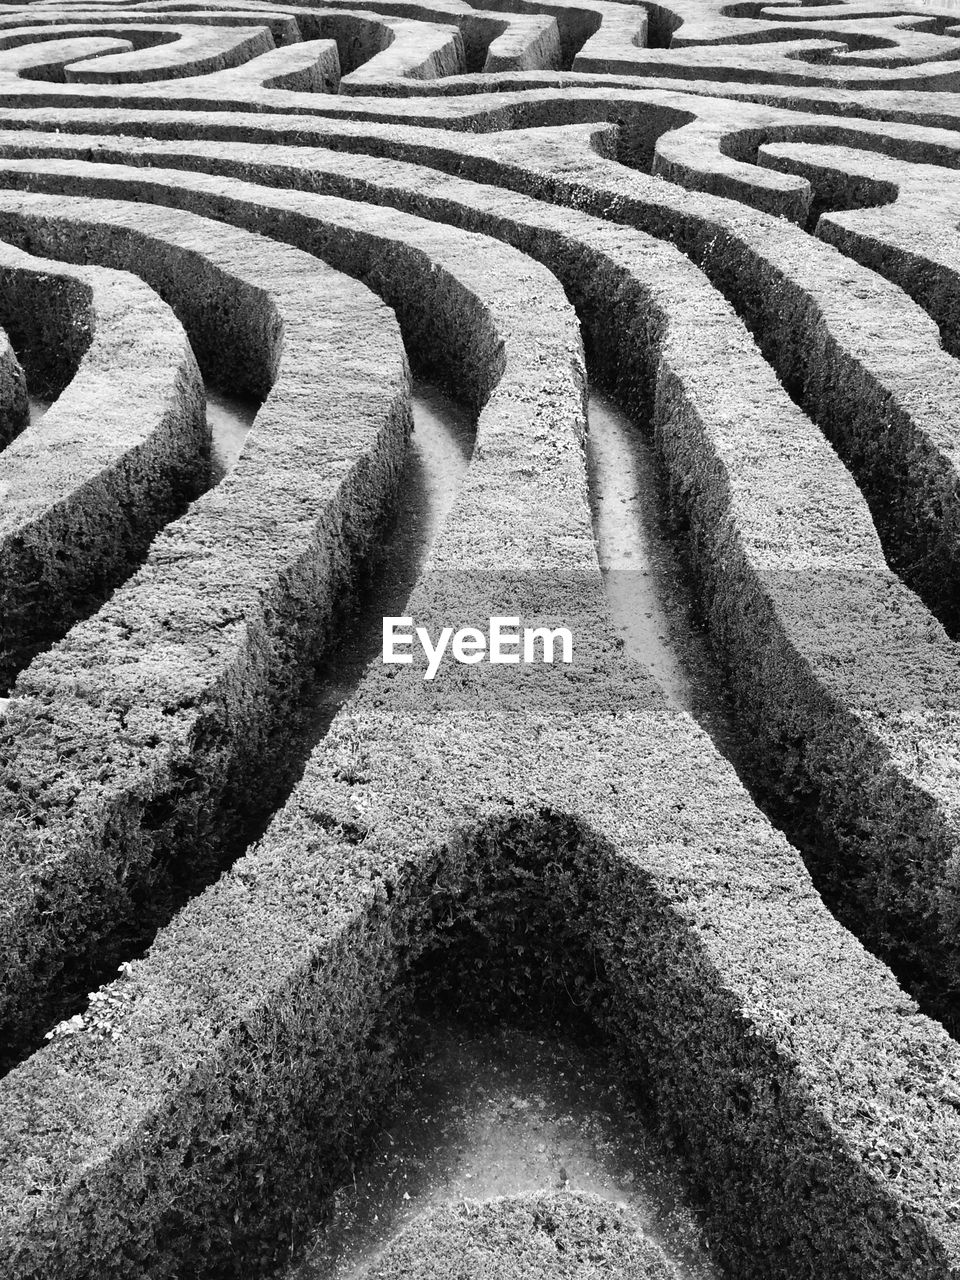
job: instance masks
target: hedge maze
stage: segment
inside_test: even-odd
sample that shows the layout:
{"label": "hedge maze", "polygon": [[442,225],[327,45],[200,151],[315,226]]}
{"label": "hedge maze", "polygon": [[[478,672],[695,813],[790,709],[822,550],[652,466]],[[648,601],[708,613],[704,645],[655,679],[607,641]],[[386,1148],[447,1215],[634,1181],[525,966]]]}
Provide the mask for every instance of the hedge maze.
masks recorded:
{"label": "hedge maze", "polygon": [[[424,996],[512,1013],[570,999],[604,1037],[681,1163],[722,1274],[741,1280],[944,1280],[960,1276],[960,21],[946,0],[771,4],[714,0],[356,0],[42,0],[0,7],[0,1275],[6,1280],[206,1280],[279,1276],[357,1154],[388,1093],[411,1010]],[[443,381],[476,418],[474,451],[403,612],[436,629],[506,615],[575,632],[572,665],[393,667],[375,661],[291,764],[290,726],[343,637],[343,611],[385,541],[408,474],[415,379]],[[611,392],[655,450],[663,493],[731,703],[737,746],[729,751],[622,650],[604,594],[584,455],[589,387]],[[549,1192],[435,1211],[400,1234],[367,1272],[369,1278],[675,1277],[626,1210],[582,1194]],[[224,388],[260,406],[236,465],[217,472],[204,407],[205,388]]]}

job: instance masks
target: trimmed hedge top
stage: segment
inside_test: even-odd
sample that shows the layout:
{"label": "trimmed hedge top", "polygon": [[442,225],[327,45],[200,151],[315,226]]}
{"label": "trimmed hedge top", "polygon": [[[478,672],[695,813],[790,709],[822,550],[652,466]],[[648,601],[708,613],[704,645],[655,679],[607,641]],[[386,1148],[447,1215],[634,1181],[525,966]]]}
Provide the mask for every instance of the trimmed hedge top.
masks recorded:
{"label": "trimmed hedge top", "polygon": [[405,1228],[362,1273],[365,1280],[601,1280],[606,1276],[621,1280],[676,1280],[676,1273],[657,1246],[644,1237],[640,1224],[627,1209],[593,1195],[567,1191],[558,1193],[542,1192],[481,1202],[463,1201],[433,1209]]}

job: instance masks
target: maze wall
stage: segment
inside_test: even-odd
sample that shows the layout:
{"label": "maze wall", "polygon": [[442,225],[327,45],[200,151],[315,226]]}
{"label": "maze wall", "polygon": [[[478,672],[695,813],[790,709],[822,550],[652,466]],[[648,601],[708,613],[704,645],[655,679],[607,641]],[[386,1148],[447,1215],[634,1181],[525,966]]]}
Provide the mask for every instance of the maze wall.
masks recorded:
{"label": "maze wall", "polygon": [[[386,1092],[411,1001],[426,977],[492,1002],[562,985],[599,1023],[681,1161],[725,1273],[738,1279],[941,1280],[960,1275],[960,381],[960,18],[944,3],[547,0],[300,0],[41,0],[0,8],[0,707],[0,1275],[11,1280],[254,1278],[275,1273],[347,1168]],[[572,627],[579,641],[572,667],[455,667],[428,684],[421,668],[373,665],[294,777],[282,770],[286,727],[322,655],[337,651],[340,607],[390,522],[411,432],[411,371],[445,379],[476,416],[475,452],[405,611],[427,626],[507,615]],[[713,647],[726,671],[741,754],[732,762],[618,645],[598,568],[584,462],[587,380],[610,389],[654,443]],[[410,1276],[430,1256],[446,1275],[478,1232],[512,1277],[509,1242],[546,1220],[574,1252],[602,1233],[610,1275],[667,1277],[670,1268],[607,1207],[561,1198],[475,1221],[452,1208],[396,1244],[371,1275]],[[230,387],[261,405],[236,467],[213,483],[203,384]],[[56,402],[31,425],[26,392]]]}

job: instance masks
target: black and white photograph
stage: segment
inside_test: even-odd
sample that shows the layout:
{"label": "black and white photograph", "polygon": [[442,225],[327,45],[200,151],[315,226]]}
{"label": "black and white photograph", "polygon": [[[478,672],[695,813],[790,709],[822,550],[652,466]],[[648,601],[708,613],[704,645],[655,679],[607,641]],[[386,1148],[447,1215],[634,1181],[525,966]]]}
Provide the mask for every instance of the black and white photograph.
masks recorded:
{"label": "black and white photograph", "polygon": [[0,0],[0,1280],[960,1280],[960,0]]}

